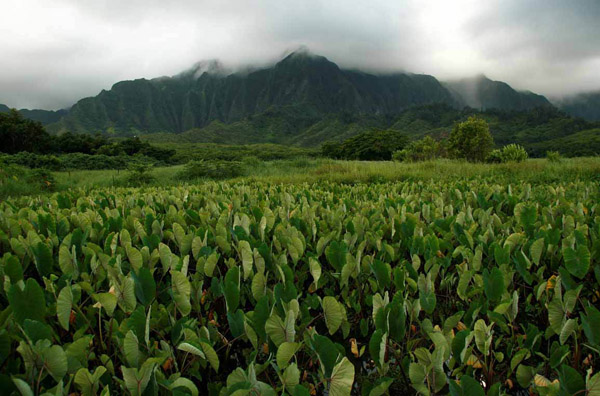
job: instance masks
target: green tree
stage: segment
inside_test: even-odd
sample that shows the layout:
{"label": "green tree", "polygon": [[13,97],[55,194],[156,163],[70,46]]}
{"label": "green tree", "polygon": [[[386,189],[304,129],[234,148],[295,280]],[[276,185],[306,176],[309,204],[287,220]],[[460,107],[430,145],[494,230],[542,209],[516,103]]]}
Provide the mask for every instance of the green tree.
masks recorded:
{"label": "green tree", "polygon": [[451,156],[455,158],[464,158],[472,162],[483,162],[491,151],[494,145],[493,138],[489,130],[489,126],[485,120],[472,115],[467,121],[456,124],[448,139],[448,149]]}
{"label": "green tree", "polygon": [[398,131],[392,130],[384,130],[380,131],[374,131],[362,133],[344,141],[339,147],[337,158],[352,160],[360,160],[369,161],[388,160],[392,160],[392,153],[403,148],[408,144],[409,140],[405,135]]}

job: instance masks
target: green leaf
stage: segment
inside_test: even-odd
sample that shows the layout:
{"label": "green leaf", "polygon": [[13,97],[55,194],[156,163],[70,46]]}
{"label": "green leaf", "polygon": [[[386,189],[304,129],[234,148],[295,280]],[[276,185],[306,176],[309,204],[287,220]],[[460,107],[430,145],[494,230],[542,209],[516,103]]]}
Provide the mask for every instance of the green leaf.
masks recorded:
{"label": "green leaf", "polygon": [[345,357],[333,368],[333,369],[329,384],[329,396],[348,396],[351,394],[352,386],[354,381],[355,369],[351,362]]}
{"label": "green leaf", "polygon": [[191,302],[190,304],[191,287],[190,283],[186,275],[185,276],[182,272],[173,270],[171,272],[172,284],[172,290],[175,304],[181,315],[186,316],[191,312]]}
{"label": "green leaf", "polygon": [[295,363],[293,363],[287,367],[281,377],[282,383],[286,389],[292,389],[299,384],[300,380],[300,371]]}
{"label": "green leaf", "polygon": [[348,248],[345,242],[342,241],[340,242],[333,240],[325,250],[325,254],[327,259],[329,263],[336,271],[340,272],[346,262],[346,255],[348,252]]}
{"label": "green leaf", "polygon": [[74,260],[68,247],[62,244],[59,249],[59,266],[64,275],[76,277],[75,276],[78,270]]}
{"label": "green leaf", "polygon": [[372,264],[372,270],[377,280],[379,286],[379,290],[383,291],[390,286],[391,280],[390,270],[386,264],[381,261],[376,259]]}
{"label": "green leaf", "polygon": [[139,362],[140,356],[138,339],[134,333],[131,329],[126,335],[123,341],[123,351],[126,361],[130,367],[139,367]]}
{"label": "green leaf", "polygon": [[312,337],[312,344],[318,356],[324,376],[327,378],[331,375],[334,366],[337,360],[340,353],[333,342],[327,337],[316,334]]}
{"label": "green leaf", "polygon": [[148,365],[144,364],[142,369],[131,368],[121,367],[121,369],[126,387],[133,396],[141,396],[144,391],[147,387],[150,381],[153,369],[153,366]]}
{"label": "green leaf", "polygon": [[239,304],[240,294],[239,283],[240,285],[240,277],[239,268],[236,266],[229,269],[226,275],[224,285],[224,291],[227,307],[228,312],[234,312],[237,308]]}
{"label": "green leaf", "polygon": [[18,390],[20,392],[21,396],[34,396],[34,393],[29,384],[28,384],[24,381],[18,378],[12,377],[12,380],[15,386]]}
{"label": "green leaf", "polygon": [[219,359],[217,354],[213,348],[212,346],[205,342],[201,341],[200,342],[200,347],[201,345],[203,351],[206,356],[206,358],[215,372],[218,372],[219,368]]}
{"label": "green leaf", "polygon": [[45,366],[49,374],[53,377],[55,381],[59,381],[66,375],[68,367],[67,356],[65,352],[59,345],[54,345],[44,351],[43,356]]}
{"label": "green leaf", "polygon": [[69,321],[71,313],[73,300],[73,296],[70,285],[66,285],[60,292],[57,298],[57,316],[59,324],[66,330],[69,330]]}
{"label": "green leaf", "polygon": [[143,264],[143,258],[141,252],[137,249],[133,247],[129,247],[126,251],[128,258],[132,268],[137,272],[142,268]]}
{"label": "green leaf", "polygon": [[589,342],[593,345],[600,346],[600,311],[591,305],[586,308],[586,315],[581,314],[582,327],[587,338]]}
{"label": "green leaf", "polygon": [[595,375],[588,379],[586,386],[587,396],[600,396],[600,373],[596,373]]}
{"label": "green leaf", "polygon": [[579,245],[576,250],[569,247],[563,248],[563,256],[566,267],[570,274],[580,279],[584,277],[587,273],[589,269],[590,265],[590,253],[587,247],[583,245]]}
{"label": "green leaf", "polygon": [[276,358],[277,364],[281,370],[287,367],[290,360],[294,355],[299,348],[300,344],[293,342],[284,342],[277,348]]}
{"label": "green leaf", "polygon": [[585,384],[584,380],[577,370],[567,365],[562,365],[558,371],[560,384],[561,388],[569,395],[574,395],[584,390],[585,388]]}
{"label": "green leaf", "polygon": [[207,258],[204,267],[204,272],[206,276],[211,277],[213,276],[213,273],[219,259],[219,254],[215,251]]}
{"label": "green leaf", "polygon": [[386,336],[381,329],[377,329],[372,335],[369,342],[369,352],[373,360],[378,366],[382,367],[385,363],[386,341]]}
{"label": "green leaf", "polygon": [[339,328],[343,320],[343,315],[342,308],[335,298],[330,296],[325,296],[322,301],[322,304],[325,320],[330,335],[333,335]]}
{"label": "green leaf", "polygon": [[45,313],[46,311],[46,303],[43,290],[33,278],[28,278],[23,290],[16,284],[10,286],[7,297],[12,310],[13,316],[16,322],[22,325],[25,319],[38,320],[36,321],[44,322]]}
{"label": "green leaf", "polygon": [[204,353],[201,345],[197,343],[191,341],[189,342],[183,342],[178,345],[177,349],[178,349],[196,356],[198,356],[204,359],[206,359],[206,355]]}
{"label": "green leaf", "polygon": [[502,271],[498,268],[493,268],[491,272],[488,272],[486,268],[483,273],[484,289],[486,296],[490,302],[497,302],[501,299],[502,295],[505,290],[505,286],[504,277]]}
{"label": "green leaf", "polygon": [[25,333],[34,345],[38,340],[53,340],[53,335],[52,328],[49,326],[41,322],[28,319],[26,319],[23,324],[23,329]]}
{"label": "green leaf", "polygon": [[476,320],[474,327],[474,334],[476,342],[477,347],[485,356],[489,355],[490,351],[490,347],[492,342],[492,338],[491,325],[488,327],[483,319]]}
{"label": "green leaf", "polygon": [[52,251],[46,244],[42,242],[38,242],[35,246],[32,247],[32,251],[34,255],[35,259],[35,264],[37,269],[40,276],[45,277],[49,276],[52,272],[53,266],[53,256]]}
{"label": "green leaf", "polygon": [[152,302],[156,295],[156,283],[152,274],[149,269],[145,267],[141,267],[136,273],[132,273],[132,277],[135,283],[135,293],[140,303],[146,306]]}
{"label": "green leaf", "polygon": [[242,261],[243,273],[243,279],[246,280],[252,274],[253,266],[253,253],[249,243],[245,240],[241,240],[238,244],[241,256]]}
{"label": "green leaf", "polygon": [[313,278],[313,283],[315,287],[316,290],[318,286],[318,282],[320,278],[322,273],[322,269],[320,263],[315,259],[310,257],[309,262],[309,266],[311,275]]}
{"label": "green leaf", "polygon": [[114,294],[110,293],[99,293],[97,294],[93,294],[92,296],[105,310],[109,316],[112,316],[116,307],[117,303],[117,298]]}
{"label": "green leaf", "polygon": [[419,293],[419,298],[421,305],[421,306],[427,314],[431,315],[434,311],[436,306],[436,301],[437,301],[435,293],[432,291],[422,291],[422,289]]}
{"label": "green leaf", "polygon": [[532,260],[534,264],[539,265],[545,244],[545,242],[544,238],[540,238],[534,242],[531,246],[530,248],[530,252],[531,260]]}
{"label": "green leaf", "polygon": [[272,314],[267,320],[265,324],[265,329],[266,333],[277,347],[284,342],[294,342],[295,336],[295,328],[294,324],[295,318],[293,311],[288,311],[285,323],[274,311]]}
{"label": "green leaf", "polygon": [[568,319],[564,324],[561,330],[559,339],[561,344],[565,344],[565,343],[570,336],[570,335],[574,333],[576,329],[578,324],[576,319]]}
{"label": "green leaf", "polygon": [[528,388],[535,374],[535,368],[521,364],[517,367],[516,376],[517,380],[520,385],[524,388]]}
{"label": "green leaf", "polygon": [[550,326],[555,333],[559,335],[562,330],[565,319],[565,313],[561,302],[559,297],[555,296],[552,301],[548,305],[548,318]]}
{"label": "green leaf", "polygon": [[254,275],[252,280],[251,287],[252,294],[255,299],[258,300],[265,295],[266,290],[266,284],[267,280],[264,274],[259,272]]}
{"label": "green leaf", "polygon": [[190,380],[184,377],[179,377],[169,385],[169,389],[172,391],[178,388],[184,388],[188,390],[191,395],[192,396],[198,396],[199,394],[198,390],[195,384]]}

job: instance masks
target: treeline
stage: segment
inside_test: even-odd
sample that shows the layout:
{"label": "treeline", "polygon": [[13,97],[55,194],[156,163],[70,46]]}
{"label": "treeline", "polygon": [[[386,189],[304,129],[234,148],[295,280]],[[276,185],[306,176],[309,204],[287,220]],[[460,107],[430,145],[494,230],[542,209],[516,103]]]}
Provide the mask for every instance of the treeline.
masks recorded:
{"label": "treeline", "polygon": [[48,134],[41,123],[24,118],[18,111],[12,110],[7,113],[0,113],[0,152],[7,154],[15,154],[24,152],[39,155],[57,155],[78,153],[90,156],[99,155],[109,157],[121,157],[138,155],[155,159],[156,161],[167,162],[174,156],[176,150],[158,148],[140,140],[136,137],[113,142],[101,135],[77,134],[67,133],[56,136]]}

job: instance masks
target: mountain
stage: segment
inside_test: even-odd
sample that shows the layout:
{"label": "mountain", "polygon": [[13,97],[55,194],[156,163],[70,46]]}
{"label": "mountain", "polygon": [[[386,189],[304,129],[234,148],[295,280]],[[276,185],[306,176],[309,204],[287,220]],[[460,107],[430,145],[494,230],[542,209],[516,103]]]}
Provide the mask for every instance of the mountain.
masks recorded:
{"label": "mountain", "polygon": [[560,109],[571,115],[594,121],[600,121],[600,91],[584,93],[556,100],[555,103]]}
{"label": "mountain", "polygon": [[[55,111],[35,109],[34,110],[24,109],[20,109],[19,112],[26,118],[36,121],[40,122],[44,125],[48,125],[58,121],[69,112],[66,110],[61,110]],[[10,111],[9,107],[3,104],[0,104],[0,113],[6,113]]]}
{"label": "mountain", "polygon": [[455,81],[449,81],[444,84],[459,102],[470,107],[480,109],[489,109],[493,108],[505,110],[527,110],[532,108],[552,105],[545,97],[531,92],[520,92],[515,90],[509,85],[500,81],[494,81],[482,75],[471,78],[467,78]]}
{"label": "mountain", "polygon": [[334,63],[323,57],[302,51],[293,53],[271,67],[247,72],[227,73],[218,64],[200,65],[176,76],[118,82],[109,91],[102,91],[98,96],[83,99],[76,103],[65,117],[49,129],[53,131],[136,133],[159,132],[180,133],[191,129],[206,127],[214,121],[229,124],[270,111],[277,111],[284,108],[302,116],[317,119],[329,114],[346,112],[356,114],[396,114],[411,106],[438,102],[454,105],[459,104],[447,90],[432,76],[400,73],[385,75],[375,75],[358,71],[341,69]]}

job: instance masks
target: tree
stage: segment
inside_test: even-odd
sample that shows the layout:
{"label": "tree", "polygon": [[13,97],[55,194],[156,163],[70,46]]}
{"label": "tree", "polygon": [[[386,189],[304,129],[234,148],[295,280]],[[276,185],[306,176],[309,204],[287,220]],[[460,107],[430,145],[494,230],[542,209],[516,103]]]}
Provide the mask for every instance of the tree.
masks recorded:
{"label": "tree", "polygon": [[404,148],[409,142],[408,138],[399,131],[391,130],[384,130],[382,131],[374,131],[362,133],[346,140],[339,144],[329,142],[322,144],[322,151],[323,155],[336,158],[351,160],[364,160],[368,161],[387,160],[392,160],[392,152]]}
{"label": "tree", "polygon": [[445,148],[442,142],[437,141],[429,136],[427,136],[420,140],[413,141],[402,150],[394,152],[393,157],[393,161],[403,161],[412,162],[432,160],[446,156],[445,155]]}
{"label": "tree", "polygon": [[51,138],[45,130],[41,123],[25,119],[17,110],[13,109],[8,113],[0,113],[0,152],[12,154],[23,151],[39,153],[43,153],[48,151],[50,146]]}
{"label": "tree", "polygon": [[494,145],[493,138],[489,130],[489,126],[485,120],[472,115],[467,121],[456,124],[448,139],[448,149],[451,156],[455,158],[463,158],[473,162],[483,162],[491,151]]}

